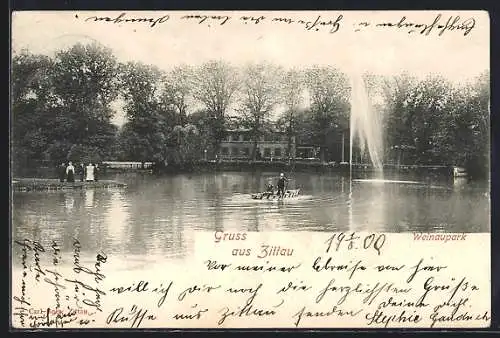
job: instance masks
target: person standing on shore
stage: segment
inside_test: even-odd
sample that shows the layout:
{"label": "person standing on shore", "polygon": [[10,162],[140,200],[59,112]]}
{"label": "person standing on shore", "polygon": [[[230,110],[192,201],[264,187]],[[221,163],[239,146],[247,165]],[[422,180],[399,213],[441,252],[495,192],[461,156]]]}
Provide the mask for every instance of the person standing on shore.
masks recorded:
{"label": "person standing on shore", "polygon": [[88,163],[90,164],[86,167],[86,181],[89,182],[93,182],[94,180],[94,165],[93,167],[92,163]]}
{"label": "person standing on shore", "polygon": [[81,182],[84,182],[85,178],[85,166],[83,162],[82,162],[79,167],[79,171],[80,179]]}
{"label": "person standing on shore", "polygon": [[96,162],[94,169],[94,176],[95,182],[97,182],[99,178],[99,168],[97,163]]}
{"label": "person standing on shore", "polygon": [[65,181],[66,173],[66,166],[64,162],[58,167],[58,170],[60,182],[64,182]]}
{"label": "person standing on shore", "polygon": [[73,166],[71,161],[70,161],[66,169],[66,176],[67,182],[74,183],[75,181],[75,170],[74,166]]}

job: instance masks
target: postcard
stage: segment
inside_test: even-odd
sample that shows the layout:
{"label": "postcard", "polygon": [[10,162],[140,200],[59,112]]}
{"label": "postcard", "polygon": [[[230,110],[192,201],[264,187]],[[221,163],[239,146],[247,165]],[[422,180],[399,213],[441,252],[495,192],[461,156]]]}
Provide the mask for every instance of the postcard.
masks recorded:
{"label": "postcard", "polygon": [[484,11],[117,11],[19,11],[12,13],[11,114],[11,327],[15,329],[201,329],[258,328],[263,329],[344,328],[481,328],[491,326],[490,257],[490,120],[489,15]]}

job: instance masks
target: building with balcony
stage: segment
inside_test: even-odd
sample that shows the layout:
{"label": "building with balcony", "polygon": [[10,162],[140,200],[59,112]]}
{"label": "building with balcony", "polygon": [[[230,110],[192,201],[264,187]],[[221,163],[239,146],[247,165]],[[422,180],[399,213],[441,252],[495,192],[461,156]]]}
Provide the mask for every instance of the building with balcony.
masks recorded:
{"label": "building with balcony", "polygon": [[[263,160],[287,160],[290,158],[312,158],[316,157],[317,151],[317,147],[309,145],[296,145],[295,137],[291,137],[290,154],[288,154],[288,137],[285,132],[273,131],[261,137],[257,143],[257,154],[257,158]],[[252,158],[252,153],[254,145],[254,141],[251,136],[251,130],[240,128],[226,131],[226,137],[220,145],[220,158],[229,160],[234,159],[248,159]]]}

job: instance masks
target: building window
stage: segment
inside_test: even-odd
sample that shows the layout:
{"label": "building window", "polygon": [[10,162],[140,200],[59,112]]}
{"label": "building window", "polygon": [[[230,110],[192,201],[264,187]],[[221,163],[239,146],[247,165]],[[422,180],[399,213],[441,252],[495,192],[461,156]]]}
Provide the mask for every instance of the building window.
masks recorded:
{"label": "building window", "polygon": [[227,142],[231,142],[232,140],[232,136],[233,135],[229,134],[226,136],[226,140]]}
{"label": "building window", "polygon": [[237,156],[238,154],[238,149],[237,147],[233,147],[232,150],[232,154],[233,156]]}
{"label": "building window", "polygon": [[247,155],[248,157],[249,153],[249,149],[250,148],[246,147],[242,149],[242,155]]}
{"label": "building window", "polygon": [[243,134],[240,134],[239,137],[239,141],[243,141],[244,139],[244,138]]}
{"label": "building window", "polygon": [[275,148],[275,149],[274,153],[275,157],[281,157],[282,153],[281,148]]}
{"label": "building window", "polygon": [[265,148],[264,151],[264,157],[270,157],[271,155],[271,149],[269,148]]}
{"label": "building window", "polygon": [[222,147],[222,155],[228,155],[229,153],[229,148],[227,147]]}

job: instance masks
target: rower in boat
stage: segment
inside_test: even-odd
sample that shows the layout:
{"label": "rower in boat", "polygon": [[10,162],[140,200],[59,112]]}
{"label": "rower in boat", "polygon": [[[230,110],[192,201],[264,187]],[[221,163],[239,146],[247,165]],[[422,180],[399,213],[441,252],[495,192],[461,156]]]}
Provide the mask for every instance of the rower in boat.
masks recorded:
{"label": "rower in boat", "polygon": [[285,193],[285,183],[289,181],[288,180],[285,176],[284,173],[280,173],[280,177],[279,177],[277,185],[278,189],[277,193],[280,198],[283,198]]}
{"label": "rower in boat", "polygon": [[272,181],[273,180],[269,179],[267,184],[266,185],[266,192],[274,193],[274,187],[272,183]]}
{"label": "rower in boat", "polygon": [[269,179],[267,184],[266,185],[266,190],[264,195],[268,200],[272,195],[274,198],[274,187],[272,183],[272,179]]}

